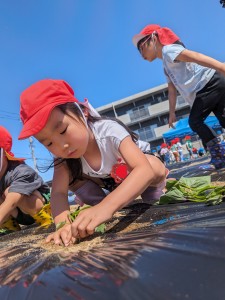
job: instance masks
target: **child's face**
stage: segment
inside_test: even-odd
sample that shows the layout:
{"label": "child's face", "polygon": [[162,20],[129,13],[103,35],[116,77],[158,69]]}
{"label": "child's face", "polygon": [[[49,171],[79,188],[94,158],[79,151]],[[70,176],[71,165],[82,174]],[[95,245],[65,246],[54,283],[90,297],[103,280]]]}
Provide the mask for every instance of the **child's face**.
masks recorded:
{"label": "child's face", "polygon": [[156,38],[151,38],[146,40],[139,46],[139,50],[141,54],[144,59],[149,61],[150,62],[157,58],[156,43]]}
{"label": "child's face", "polygon": [[48,149],[54,156],[64,158],[79,158],[84,155],[87,150],[88,145],[90,137],[90,133],[83,122],[75,116],[69,116],[64,114],[61,110],[56,107],[51,113],[45,126],[38,134],[33,136]]}

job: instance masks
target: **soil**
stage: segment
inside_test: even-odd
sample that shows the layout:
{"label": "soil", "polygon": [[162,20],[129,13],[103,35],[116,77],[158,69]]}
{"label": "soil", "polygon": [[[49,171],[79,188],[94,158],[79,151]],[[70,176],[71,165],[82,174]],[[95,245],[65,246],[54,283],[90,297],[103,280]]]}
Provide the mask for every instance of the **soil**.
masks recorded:
{"label": "soil", "polygon": [[[148,227],[151,222],[151,219],[148,213],[148,218],[144,219],[143,216],[148,209],[149,211],[150,205],[140,204],[139,199],[133,202],[131,208],[124,209],[116,213],[111,221],[106,224],[106,233],[103,235],[97,233],[85,239],[78,241],[73,245],[67,247],[55,245],[52,243],[46,244],[45,239],[49,234],[55,230],[55,226],[51,225],[48,229],[40,228],[35,225],[27,226],[23,226],[21,231],[4,236],[0,238],[2,247],[2,249],[4,244],[6,248],[20,247],[24,248],[24,245],[29,245],[24,252],[23,255],[29,255],[29,252],[35,249],[43,249],[45,253],[57,252],[61,252],[65,253],[72,252],[87,251],[96,247],[101,247],[104,239],[116,234],[118,235],[139,230]],[[212,179],[212,183],[217,186],[225,186],[225,170],[221,171],[209,171]],[[15,259],[22,254],[18,253],[11,257],[11,259]],[[173,178],[173,172],[177,170],[175,167],[170,174]],[[197,161],[193,161],[190,165],[196,165]],[[210,174],[209,173],[198,174],[201,176]],[[71,206],[71,210],[75,210],[75,206]],[[183,169],[179,167],[178,169]]]}
{"label": "soil", "polygon": [[[140,222],[140,218],[136,217],[132,218],[132,214],[127,218],[127,215],[130,213],[128,208],[127,211],[123,211],[115,213],[112,220],[106,224],[106,234],[95,233],[95,234],[85,239],[77,240],[75,244],[70,246],[66,247],[52,243],[46,243],[45,240],[50,233],[55,231],[55,227],[53,224],[48,228],[41,228],[36,225],[27,226],[23,226],[22,230],[15,233],[12,233],[6,236],[1,237],[1,243],[3,247],[4,243],[9,248],[19,247],[25,245],[33,245],[24,251],[24,255],[29,255],[30,251],[41,248],[48,252],[60,252],[67,253],[72,252],[87,251],[93,248],[100,247],[104,239],[107,235],[107,233],[113,234],[117,233],[121,234],[137,230],[141,228],[145,228],[149,223],[149,220],[145,222]],[[21,252],[13,256],[13,260],[18,258],[16,256],[21,256]],[[126,218],[126,224],[119,223]],[[71,206],[71,212],[77,207],[75,206]],[[145,206],[149,209],[149,204]],[[130,221],[135,218],[134,222]],[[137,210],[135,214],[138,214]]]}

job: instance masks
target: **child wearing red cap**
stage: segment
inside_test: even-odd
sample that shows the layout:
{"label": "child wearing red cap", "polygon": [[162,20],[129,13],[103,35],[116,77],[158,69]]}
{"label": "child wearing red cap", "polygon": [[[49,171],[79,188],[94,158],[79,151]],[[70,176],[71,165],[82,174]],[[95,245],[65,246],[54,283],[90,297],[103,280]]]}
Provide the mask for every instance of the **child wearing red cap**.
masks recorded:
{"label": "child wearing red cap", "polygon": [[49,201],[49,196],[50,190],[47,184],[43,182],[42,178],[30,167],[24,163],[24,159],[14,157],[14,155],[11,151],[12,143],[12,138],[9,132],[4,127],[0,126],[0,235],[6,234],[15,231],[20,230],[20,225],[30,225],[35,222],[41,225],[46,225],[52,222],[51,214],[45,210],[48,208],[44,205]]}
{"label": "child wearing red cap", "polygon": [[177,140],[172,140],[171,143],[171,148],[170,148],[173,153],[174,157],[175,157],[175,161],[178,162],[180,161],[179,153],[177,148],[176,141]]}
{"label": "child wearing red cap", "polygon": [[[112,217],[115,212],[135,199],[140,194],[144,202],[152,203],[160,198],[163,192],[167,171],[162,161],[153,155],[145,154],[150,152],[149,143],[138,140],[135,134],[130,131],[125,125],[116,120],[103,118],[86,102],[82,104],[75,98],[73,90],[65,81],[46,79],[32,85],[22,93],[20,115],[24,125],[19,137],[21,139],[33,136],[45,146],[55,156],[51,198],[51,207],[54,220],[56,225],[63,222],[64,226],[48,237],[47,242],[53,240],[57,244],[63,244],[67,246],[74,238],[87,236],[94,233],[95,228]],[[68,190],[72,190],[83,203],[93,206],[82,211],[71,225],[69,216],[70,210],[68,200]],[[103,188],[111,192],[106,195]]]}
{"label": "child wearing red cap", "polygon": [[189,154],[191,160],[192,159],[194,158],[193,155],[193,145],[191,140],[191,136],[185,136],[185,142],[186,148]]}
{"label": "child wearing red cap", "polygon": [[176,137],[178,138],[175,138],[177,150],[179,155],[179,161],[183,162],[184,161],[183,154],[183,148],[181,143],[180,142],[180,138]]}
{"label": "child wearing red cap", "polygon": [[133,37],[133,42],[140,52],[143,58],[151,62],[157,58],[162,59],[165,73],[168,83],[168,94],[170,107],[169,118],[169,126],[174,127],[172,123],[176,121],[175,112],[177,95],[177,91],[190,104],[191,108],[189,119],[189,124],[192,130],[196,132],[202,140],[203,144],[207,146],[211,154],[211,163],[218,169],[225,167],[225,147],[221,140],[212,129],[207,126],[204,122],[208,115],[213,112],[218,119],[221,126],[225,129],[225,64],[205,55],[186,49],[176,34],[170,28],[163,28],[158,25],[151,24],[147,26],[138,34]]}

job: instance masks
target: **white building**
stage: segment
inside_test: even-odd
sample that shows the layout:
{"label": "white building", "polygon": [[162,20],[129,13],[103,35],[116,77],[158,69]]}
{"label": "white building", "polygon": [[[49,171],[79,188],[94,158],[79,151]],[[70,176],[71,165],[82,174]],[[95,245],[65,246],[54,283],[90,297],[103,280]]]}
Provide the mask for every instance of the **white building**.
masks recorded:
{"label": "white building", "polygon": [[[130,129],[138,134],[140,139],[145,141],[150,142],[152,150],[153,149],[160,145],[163,141],[162,134],[169,130],[168,122],[169,114],[169,110],[168,91],[167,84],[164,84],[142,92],[97,108],[97,111],[102,115],[110,117],[116,117],[129,127]],[[177,121],[188,116],[190,111],[190,106],[180,95],[177,99],[176,113]]]}

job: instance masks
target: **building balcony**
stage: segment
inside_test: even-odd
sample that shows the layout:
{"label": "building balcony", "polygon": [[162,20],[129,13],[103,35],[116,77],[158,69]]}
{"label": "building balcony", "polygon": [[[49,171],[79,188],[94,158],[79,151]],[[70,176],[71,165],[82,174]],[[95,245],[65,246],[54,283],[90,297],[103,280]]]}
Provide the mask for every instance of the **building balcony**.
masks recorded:
{"label": "building balcony", "polygon": [[[129,125],[133,124],[137,122],[144,121],[152,117],[159,116],[161,115],[169,112],[169,100],[167,100],[162,102],[139,109],[138,108],[123,115],[116,117],[120,120],[127,125]],[[190,105],[180,96],[177,97],[177,102],[176,109],[181,109]]]}

